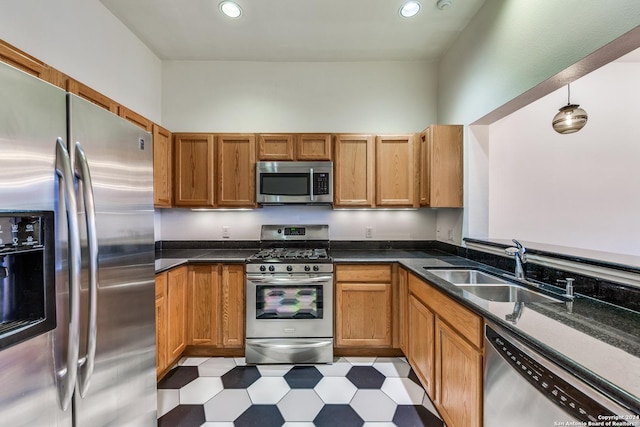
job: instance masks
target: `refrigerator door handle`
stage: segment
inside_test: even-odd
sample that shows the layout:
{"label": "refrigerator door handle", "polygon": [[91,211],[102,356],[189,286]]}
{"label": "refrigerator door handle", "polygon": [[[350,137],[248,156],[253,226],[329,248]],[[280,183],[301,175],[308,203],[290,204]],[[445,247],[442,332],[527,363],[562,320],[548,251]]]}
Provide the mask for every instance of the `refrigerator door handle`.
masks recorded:
{"label": "refrigerator door handle", "polygon": [[77,377],[79,346],[80,287],[81,259],[80,236],[77,215],[77,207],[75,194],[74,177],[69,154],[62,139],[58,138],[56,142],[56,173],[59,177],[58,183],[61,196],[64,200],[68,230],[69,314],[66,366],[56,372],[60,404],[63,411],[67,410],[71,402]]}
{"label": "refrigerator door handle", "polygon": [[89,386],[94,367],[97,337],[98,271],[98,244],[96,226],[96,216],[92,182],[86,155],[80,143],[76,141],[75,148],[75,175],[82,184],[82,195],[85,213],[88,246],[89,304],[88,312],[89,320],[87,331],[87,346],[86,355],[78,360],[78,380],[80,396],[84,397]]}

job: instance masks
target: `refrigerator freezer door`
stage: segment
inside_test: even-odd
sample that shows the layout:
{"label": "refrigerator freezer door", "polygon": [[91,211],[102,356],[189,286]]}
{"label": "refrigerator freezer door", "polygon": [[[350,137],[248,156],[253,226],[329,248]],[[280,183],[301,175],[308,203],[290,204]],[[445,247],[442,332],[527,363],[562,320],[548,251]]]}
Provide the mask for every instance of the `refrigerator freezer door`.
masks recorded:
{"label": "refrigerator freezer door", "polygon": [[[56,138],[66,138],[66,103],[64,91],[4,64],[0,65],[0,210],[42,210],[57,211],[65,208],[59,204],[55,166]],[[68,320],[64,317],[68,309],[68,276],[66,256],[66,216],[56,214],[55,238],[56,242],[56,272],[57,328],[53,331],[0,351],[0,410],[2,425],[21,426],[53,426],[68,427],[72,426],[71,407],[66,411],[61,411],[56,382],[56,372],[65,370],[67,357],[66,349]]]}
{"label": "refrigerator freezer door", "polygon": [[[137,426],[156,426],[155,327],[155,312],[152,143],[150,135],[132,124],[80,98],[69,94],[70,136],[70,152],[76,153],[75,145],[79,142],[86,156],[92,182],[98,247],[96,347],[93,367],[82,395],[76,389],[75,400],[75,426]],[[85,364],[90,363],[87,358],[89,326],[89,246],[85,227],[81,225],[83,270],[82,293],[80,363],[80,378]],[[81,187],[78,192],[80,223],[85,225],[85,209]],[[85,186],[85,180],[81,179],[78,186]]]}

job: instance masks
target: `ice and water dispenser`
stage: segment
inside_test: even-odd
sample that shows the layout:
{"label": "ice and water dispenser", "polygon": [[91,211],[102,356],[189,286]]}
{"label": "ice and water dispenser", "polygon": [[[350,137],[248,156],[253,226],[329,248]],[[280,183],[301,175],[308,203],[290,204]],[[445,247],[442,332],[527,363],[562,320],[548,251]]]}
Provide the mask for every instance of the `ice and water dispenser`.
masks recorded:
{"label": "ice and water dispenser", "polygon": [[54,222],[53,212],[14,212],[0,211],[0,350],[46,332],[55,328],[55,260],[54,253],[55,247],[53,226]]}

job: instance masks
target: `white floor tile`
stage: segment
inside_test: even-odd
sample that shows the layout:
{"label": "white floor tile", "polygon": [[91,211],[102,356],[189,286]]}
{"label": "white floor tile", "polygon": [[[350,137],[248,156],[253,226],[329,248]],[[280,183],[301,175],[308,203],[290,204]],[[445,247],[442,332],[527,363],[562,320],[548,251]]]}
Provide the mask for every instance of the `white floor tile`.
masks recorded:
{"label": "white floor tile", "polygon": [[345,357],[345,359],[355,366],[371,366],[375,363],[376,357]]}
{"label": "white floor tile", "polygon": [[423,389],[410,379],[406,378],[387,378],[380,389],[399,405],[421,405],[425,396],[425,393]]}
{"label": "white floor tile", "polygon": [[277,405],[286,422],[312,422],[325,404],[320,398],[312,389],[292,389]]}
{"label": "white floor tile", "polygon": [[233,421],[243,413],[247,409],[251,406],[251,401],[246,389],[226,389],[219,393],[207,402],[204,405],[205,417],[206,421]]}
{"label": "white floor tile", "polygon": [[403,361],[399,358],[377,358],[373,366],[387,377],[401,377],[406,378],[409,374],[411,369],[409,364]]}
{"label": "white floor tile", "polygon": [[347,404],[351,401],[357,390],[354,384],[345,377],[323,377],[320,381],[314,388],[314,390],[325,404]]}
{"label": "white floor tile", "polygon": [[219,357],[217,358],[211,358],[199,365],[198,366],[198,371],[200,376],[214,376],[219,377],[223,375],[232,369],[237,366],[233,358],[225,358]]}
{"label": "white floor tile", "polygon": [[280,377],[285,375],[294,365],[257,365],[258,370],[263,377]]}
{"label": "white floor tile", "polygon": [[234,427],[234,423],[232,422],[206,422],[199,427]]}
{"label": "white floor tile", "polygon": [[207,357],[184,357],[179,360],[178,365],[181,366],[197,366],[209,360],[211,358]]}
{"label": "white floor tile", "polygon": [[282,427],[315,427],[315,424],[312,422],[285,422]]}
{"label": "white floor tile", "polygon": [[343,377],[346,375],[353,365],[345,358],[340,358],[332,364],[323,364],[315,365],[318,370],[326,377],[331,377],[329,376],[338,377]]}
{"label": "white floor tile", "polygon": [[221,379],[218,377],[199,377],[194,380],[180,389],[180,404],[204,404],[223,390],[223,385]]}
{"label": "white floor tile", "polygon": [[388,422],[392,421],[394,415],[397,407],[397,404],[389,398],[386,394],[379,390],[361,389],[357,391],[350,404],[353,408],[360,416],[365,421],[369,421]]}
{"label": "white floor tile", "polygon": [[234,360],[236,364],[236,366],[246,366],[246,359],[243,357],[237,357],[239,358],[234,358]]}
{"label": "white floor tile", "polygon": [[167,413],[179,405],[180,401],[180,395],[179,390],[175,389],[157,389],[157,416],[159,417]]}
{"label": "white floor tile", "polygon": [[363,425],[363,427],[397,427],[395,423],[391,422],[365,422]]}
{"label": "white floor tile", "polygon": [[291,389],[283,377],[261,377],[248,388],[247,391],[253,404],[277,404]]}

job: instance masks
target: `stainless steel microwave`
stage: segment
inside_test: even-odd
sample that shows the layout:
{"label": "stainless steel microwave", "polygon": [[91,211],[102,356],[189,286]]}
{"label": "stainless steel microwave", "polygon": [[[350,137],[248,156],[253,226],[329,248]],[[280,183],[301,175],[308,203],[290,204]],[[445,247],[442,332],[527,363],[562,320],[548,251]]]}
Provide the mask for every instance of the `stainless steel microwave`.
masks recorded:
{"label": "stainless steel microwave", "polygon": [[256,199],[258,204],[331,204],[333,200],[333,163],[328,161],[307,162],[287,161],[280,162],[258,162],[256,168]]}

